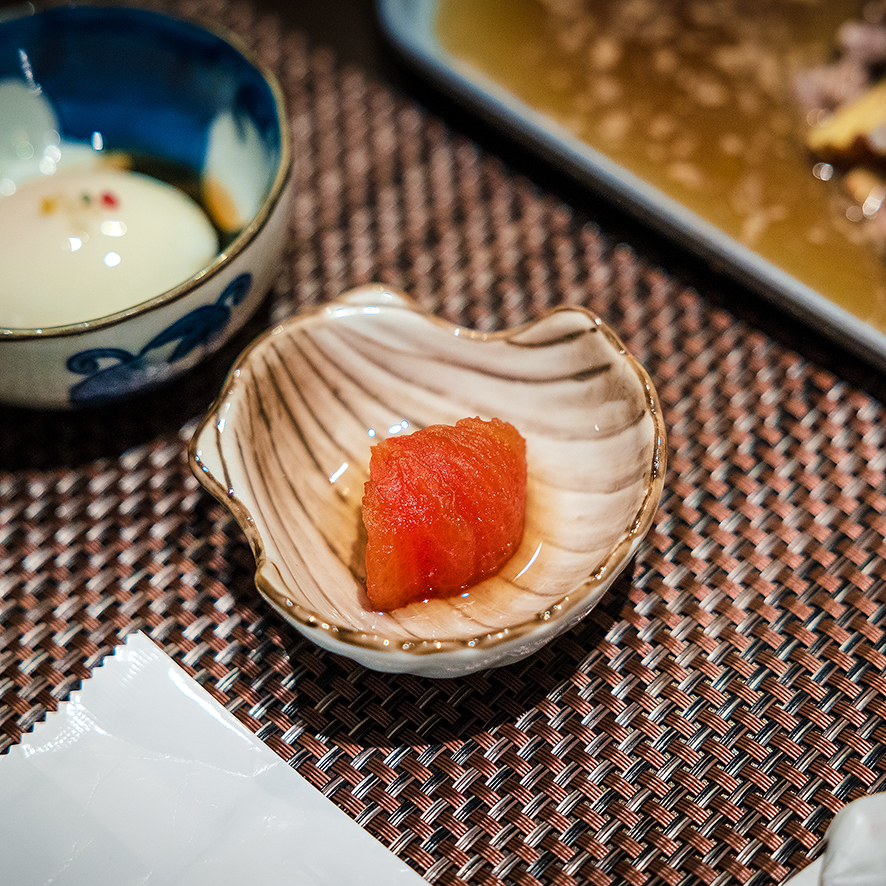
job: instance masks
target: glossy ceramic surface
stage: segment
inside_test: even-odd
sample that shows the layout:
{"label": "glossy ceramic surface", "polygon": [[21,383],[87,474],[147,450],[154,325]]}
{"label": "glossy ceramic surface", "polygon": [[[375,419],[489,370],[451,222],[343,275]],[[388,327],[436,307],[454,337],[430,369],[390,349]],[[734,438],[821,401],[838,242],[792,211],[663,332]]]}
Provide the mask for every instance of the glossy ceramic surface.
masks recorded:
{"label": "glossy ceramic surface", "polygon": [[703,259],[758,291],[761,295],[881,368],[886,368],[886,334],[882,328],[855,315],[729,235],[600,150],[594,149],[567,130],[565,126],[525,103],[496,81],[450,55],[437,37],[436,22],[440,0],[376,0],[381,27],[402,56],[444,90],[536,153],[542,159],[605,195],[700,255]]}
{"label": "glossy ceramic surface", "polygon": [[[191,442],[191,464],[199,480],[234,513],[255,551],[259,591],[299,630],[320,645],[380,670],[451,676],[519,660],[588,614],[627,562],[651,524],[661,494],[665,464],[665,433],[655,392],[648,376],[600,319],[581,309],[559,309],[524,327],[493,334],[479,334],[432,318],[403,296],[375,285],[356,290],[315,312],[296,317],[258,340],[238,361],[220,397]],[[361,503],[372,443],[386,436],[475,415],[509,420],[527,440],[528,483],[526,528],[521,547],[499,574],[459,597],[414,604],[389,613],[371,611],[365,593],[365,547]]]}
{"label": "glossy ceramic surface", "polygon": [[[0,401],[36,407],[68,407],[114,400],[174,378],[224,343],[254,312],[279,273],[287,226],[290,147],[281,91],[273,77],[254,62],[249,51],[232,39],[187,22],[135,8],[62,7],[0,22],[0,82],[7,90],[19,81],[36,88],[41,101],[10,102],[35,153],[34,162],[12,163],[0,153],[0,192],[15,185],[17,177],[46,173],[45,163],[73,151],[75,162],[92,162],[114,154],[148,159],[151,164],[190,170],[222,236],[222,249],[192,277],[139,303],[103,312],[100,304],[87,316],[61,324],[0,328]],[[4,132],[15,122],[4,118]]]}
{"label": "glossy ceramic surface", "polygon": [[311,785],[246,728],[145,635],[136,633],[114,651],[72,697],[0,759],[0,844],[4,883],[26,886],[53,884],[116,884],[120,886],[220,886],[250,883],[296,883],[308,886],[419,886],[425,881]]}

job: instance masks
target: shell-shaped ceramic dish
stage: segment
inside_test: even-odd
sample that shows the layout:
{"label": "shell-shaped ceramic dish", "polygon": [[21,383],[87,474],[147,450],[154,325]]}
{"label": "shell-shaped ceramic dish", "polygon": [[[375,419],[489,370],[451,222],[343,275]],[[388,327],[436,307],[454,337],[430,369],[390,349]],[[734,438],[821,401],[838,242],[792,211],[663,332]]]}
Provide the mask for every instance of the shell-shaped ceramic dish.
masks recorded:
{"label": "shell-shaped ceramic dish", "polygon": [[[191,466],[201,483],[231,510],[246,534],[257,561],[256,583],[261,593],[294,627],[319,645],[377,670],[441,677],[456,676],[522,659],[587,615],[626,564],[650,526],[662,492],[665,463],[665,434],[657,397],[648,375],[601,319],[580,308],[560,308],[520,328],[488,334],[450,325],[425,313],[404,296],[379,286],[366,286],[312,312],[299,315],[259,338],[239,359],[214,406],[195,432],[190,449]],[[526,528],[520,547],[498,574],[459,596],[416,603],[384,614],[370,609],[365,591],[365,537],[360,508],[372,445],[383,437],[471,416],[510,421],[526,439],[528,471]]]}

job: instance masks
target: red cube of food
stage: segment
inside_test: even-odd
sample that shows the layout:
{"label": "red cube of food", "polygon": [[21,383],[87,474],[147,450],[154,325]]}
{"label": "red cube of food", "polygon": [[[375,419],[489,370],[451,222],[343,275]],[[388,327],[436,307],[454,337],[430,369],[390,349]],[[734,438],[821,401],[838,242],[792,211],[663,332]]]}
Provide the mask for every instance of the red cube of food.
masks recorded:
{"label": "red cube of food", "polygon": [[498,419],[465,418],[451,425],[432,425],[406,436],[387,438],[372,448],[369,481],[364,485],[363,516],[368,538],[366,555],[367,591],[372,608],[386,612],[415,601],[458,594],[499,571],[521,543],[525,520],[527,473],[525,441],[512,425]]}

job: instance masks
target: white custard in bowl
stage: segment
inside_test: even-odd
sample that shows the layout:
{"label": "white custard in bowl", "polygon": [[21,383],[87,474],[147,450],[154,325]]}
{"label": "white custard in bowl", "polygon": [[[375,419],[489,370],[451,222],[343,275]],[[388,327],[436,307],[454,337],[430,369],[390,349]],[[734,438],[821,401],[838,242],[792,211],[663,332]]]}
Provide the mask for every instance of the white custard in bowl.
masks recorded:
{"label": "white custard in bowl", "polygon": [[166,183],[143,174],[112,168],[77,167],[61,168],[53,174],[21,183],[12,195],[0,197],[0,257],[4,274],[0,290],[0,328],[42,328],[82,322],[130,308],[186,281],[212,261],[219,249],[218,236],[204,210],[183,192]]}

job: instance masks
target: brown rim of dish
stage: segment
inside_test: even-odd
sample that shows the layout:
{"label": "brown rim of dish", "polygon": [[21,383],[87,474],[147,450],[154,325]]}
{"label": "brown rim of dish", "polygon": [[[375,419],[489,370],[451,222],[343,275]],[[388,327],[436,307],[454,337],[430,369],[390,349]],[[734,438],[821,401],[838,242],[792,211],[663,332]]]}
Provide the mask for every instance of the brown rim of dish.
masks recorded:
{"label": "brown rim of dish", "polygon": [[[218,253],[210,263],[179,285],[147,300],[115,313],[89,320],[49,327],[0,327],[0,342],[70,337],[118,325],[130,319],[184,298],[204,283],[224,271],[254,240],[280,202],[292,173],[291,165],[291,142],[284,94],[276,75],[261,62],[255,52],[237,35],[216,25],[210,25],[196,19],[149,10],[140,10],[165,18],[181,22],[206,31],[229,45],[257,70],[269,87],[273,97],[280,133],[280,155],[275,176],[268,194],[255,214],[226,249]],[[52,7],[37,7],[31,14],[37,14]],[[119,4],[106,9],[128,9],[133,8]],[[84,7],[90,4],[75,4]]]}
{"label": "brown rim of dish", "polygon": [[391,308],[412,311],[446,330],[465,329],[470,338],[491,341],[511,338],[558,312],[577,312],[585,314],[628,362],[643,386],[647,410],[654,423],[654,442],[644,497],[628,530],[594,571],[571,592],[529,619],[473,637],[457,639],[410,640],[396,639],[337,625],[294,601],[272,586],[262,573],[267,560],[260,534],[247,506],[224,488],[217,478],[204,468],[197,453],[198,440],[211,423],[215,422],[219,409],[238,383],[241,368],[253,352],[281,329],[301,324],[351,294],[374,288],[372,283],[349,291],[331,302],[322,304],[289,318],[258,337],[236,359],[218,396],[196,427],[188,447],[189,462],[197,479],[212,495],[229,509],[246,536],[255,557],[255,584],[265,599],[287,619],[310,631],[321,631],[337,642],[363,649],[389,653],[405,653],[417,656],[462,650],[489,649],[523,637],[542,625],[556,625],[568,619],[586,598],[598,588],[615,577],[650,528],[663,491],[667,460],[666,433],[657,392],[646,370],[627,350],[619,337],[600,317],[582,306],[556,306],[539,317],[515,327],[490,333],[480,333],[454,324],[428,313],[409,297],[376,283],[379,293],[394,293],[406,303]]}

